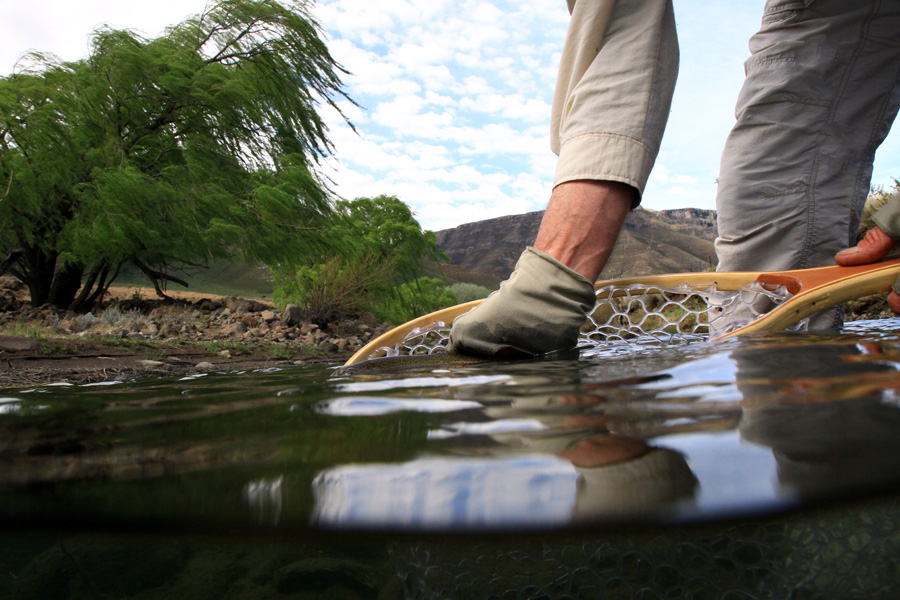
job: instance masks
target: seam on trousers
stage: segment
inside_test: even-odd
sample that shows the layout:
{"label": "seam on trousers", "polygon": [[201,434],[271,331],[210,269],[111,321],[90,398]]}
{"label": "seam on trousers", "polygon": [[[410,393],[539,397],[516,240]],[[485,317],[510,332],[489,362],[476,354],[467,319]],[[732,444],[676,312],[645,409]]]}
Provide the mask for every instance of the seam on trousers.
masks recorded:
{"label": "seam on trousers", "polygon": [[812,241],[815,219],[816,208],[815,193],[815,183],[817,179],[817,175],[819,163],[819,152],[817,151],[814,156],[810,171],[810,182],[806,193],[807,211],[807,217],[806,230],[798,268],[809,268],[808,262],[812,245]]}
{"label": "seam on trousers", "polygon": [[650,150],[645,142],[638,138],[626,134],[598,131],[588,131],[586,132],[581,132],[572,136],[561,142],[561,147],[569,142],[585,136],[596,135],[611,138],[625,139],[635,143],[640,146],[647,155],[651,158],[653,158],[653,154]]}
{"label": "seam on trousers", "polygon": [[[814,0],[789,0],[779,3],[767,3],[764,8],[762,20],[763,25],[781,21],[786,20],[801,10],[806,8],[813,3]],[[783,16],[783,13],[790,13],[792,14]]]}
{"label": "seam on trousers", "polygon": [[774,199],[789,195],[798,192],[802,192],[808,190],[809,186],[806,184],[800,184],[791,188],[780,190],[775,193],[765,194],[761,194],[761,197],[767,199]]}
{"label": "seam on trousers", "polygon": [[640,204],[641,196],[639,183],[635,180],[613,172],[603,172],[599,173],[595,172],[582,172],[580,173],[573,173],[553,182],[553,186],[555,187],[563,183],[574,181],[586,180],[599,181],[609,181],[621,183],[631,186],[638,192],[631,208],[632,210]]}

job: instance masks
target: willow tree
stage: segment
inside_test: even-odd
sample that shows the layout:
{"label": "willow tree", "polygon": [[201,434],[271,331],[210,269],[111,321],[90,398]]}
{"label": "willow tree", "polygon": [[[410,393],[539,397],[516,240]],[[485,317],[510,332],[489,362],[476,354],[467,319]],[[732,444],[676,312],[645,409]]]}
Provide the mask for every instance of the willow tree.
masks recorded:
{"label": "willow tree", "polygon": [[222,0],[203,13],[168,29],[160,38],[146,39],[130,30],[99,29],[92,34],[89,58],[64,64],[47,55],[31,54],[14,74],[0,80],[0,247],[17,259],[10,268],[30,289],[32,303],[75,308],[90,306],[127,262],[136,266],[156,284],[179,280],[178,269],[224,258],[271,263],[290,262],[328,243],[323,224],[332,212],[326,188],[316,174],[315,163],[332,150],[320,109],[345,98],[339,77],[345,72],[332,58],[303,0]]}

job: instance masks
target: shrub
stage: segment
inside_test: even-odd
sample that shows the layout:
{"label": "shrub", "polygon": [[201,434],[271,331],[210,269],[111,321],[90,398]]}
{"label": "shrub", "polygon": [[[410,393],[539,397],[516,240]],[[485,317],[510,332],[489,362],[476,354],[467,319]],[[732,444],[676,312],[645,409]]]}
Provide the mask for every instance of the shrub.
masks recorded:
{"label": "shrub", "polygon": [[456,298],[458,303],[463,303],[485,298],[492,292],[486,287],[480,285],[469,283],[456,283],[450,286],[450,290]]}
{"label": "shrub", "polygon": [[301,306],[308,320],[321,324],[350,316],[354,316],[371,309],[379,290],[379,286],[390,277],[389,264],[379,264],[371,255],[356,259],[337,257],[330,258],[319,264],[299,268],[293,277],[276,272],[273,298],[277,305],[283,306],[290,302]]}
{"label": "shrub", "polygon": [[411,282],[404,283],[395,289],[391,296],[377,304],[373,311],[379,320],[397,325],[426,314],[457,304],[457,299],[440,279],[423,277]]}
{"label": "shrub", "polygon": [[295,302],[304,309],[308,318],[320,324],[327,323],[371,311],[382,318],[397,322],[408,320],[407,316],[429,312],[443,298],[446,303],[452,295],[444,296],[445,287],[439,280],[433,285],[426,279],[420,279],[427,261],[438,261],[446,259],[437,246],[432,232],[422,230],[409,207],[394,196],[379,196],[375,198],[359,198],[351,202],[338,201],[328,237],[333,241],[329,254],[318,256],[298,268],[277,266],[272,269],[275,285],[274,301],[280,306]]}

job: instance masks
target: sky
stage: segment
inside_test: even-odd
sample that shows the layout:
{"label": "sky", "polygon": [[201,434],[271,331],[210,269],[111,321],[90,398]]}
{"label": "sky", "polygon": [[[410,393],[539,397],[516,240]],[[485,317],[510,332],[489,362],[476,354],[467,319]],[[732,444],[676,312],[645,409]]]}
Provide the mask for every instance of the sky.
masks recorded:
{"label": "sky", "polygon": [[[320,0],[313,9],[336,60],[350,72],[343,79],[347,93],[358,104],[340,103],[345,116],[355,125],[355,133],[336,112],[324,111],[336,155],[321,166],[336,193],[345,198],[394,194],[411,206],[425,229],[439,230],[474,221],[544,209],[552,186],[555,158],[549,148],[549,118],[555,77],[568,20],[565,0]],[[749,55],[747,41],[759,24],[763,0],[674,0],[681,55],[679,75],[668,126],[641,204],[648,209],[713,208],[721,149],[734,119],[734,104],[743,79],[743,62]],[[203,10],[207,0],[155,0],[151,2],[112,0],[42,0],[32,3],[0,0],[0,74],[13,73],[16,61],[28,50],[49,51],[68,61],[87,56],[90,31],[101,25],[133,29],[153,38],[167,27]],[[893,132],[877,152],[873,184],[892,187],[894,177],[900,178],[900,134]]]}

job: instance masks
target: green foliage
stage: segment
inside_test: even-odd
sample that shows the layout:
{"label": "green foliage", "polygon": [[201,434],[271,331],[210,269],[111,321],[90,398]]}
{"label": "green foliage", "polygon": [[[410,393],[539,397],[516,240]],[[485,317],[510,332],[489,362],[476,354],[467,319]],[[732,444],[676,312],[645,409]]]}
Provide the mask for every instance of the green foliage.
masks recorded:
{"label": "green foliage", "polygon": [[325,124],[316,111],[323,102],[336,108],[335,98],[342,98],[339,66],[333,61],[303,0],[221,0],[202,14],[172,27],[160,38],[147,40],[130,31],[102,29],[93,33],[89,59],[61,65],[45,55],[32,54],[15,74],[0,79],[0,182],[0,248],[25,250],[12,272],[28,284],[35,305],[49,301],[60,306],[86,307],[108,286],[125,262],[133,263],[151,279],[159,291],[160,282],[177,281],[180,268],[225,258],[283,264],[327,247],[326,232],[332,209],[326,190],[314,171],[315,162],[332,151]]}
{"label": "green foliage", "polygon": [[457,298],[452,291],[445,286],[444,282],[439,279],[423,277],[411,282],[404,283],[397,287],[395,294],[384,299],[374,307],[374,313],[379,320],[397,325],[409,321],[416,317],[458,304]]}
{"label": "green foliage", "polygon": [[394,196],[381,195],[374,198],[359,198],[352,201],[342,201],[337,204],[338,217],[329,235],[334,240],[339,240],[341,255],[355,257],[368,256],[377,263],[386,266],[394,273],[396,280],[411,280],[421,274],[427,261],[446,260],[437,246],[434,233],[430,231],[422,231],[409,206]]}
{"label": "green foliage", "polygon": [[273,297],[276,304],[283,306],[289,303],[295,303],[304,308],[307,318],[316,323],[325,323],[370,310],[385,283],[391,279],[389,266],[385,263],[378,263],[371,254],[357,257],[333,256],[320,263],[301,267],[292,273],[281,270],[274,270],[275,286]]}
{"label": "green foliage", "polygon": [[338,202],[328,237],[333,241],[331,252],[323,258],[292,269],[274,268],[275,289],[274,300],[281,305],[292,302],[302,306],[311,320],[322,323],[371,311],[395,318],[422,310],[423,305],[410,290],[403,294],[399,291],[405,282],[415,282],[421,276],[428,261],[446,260],[431,231],[423,231],[407,205],[394,196],[382,196]]}
{"label": "green foliage", "polygon": [[456,298],[459,304],[485,298],[492,292],[486,287],[480,285],[469,283],[455,283],[448,288]]}

